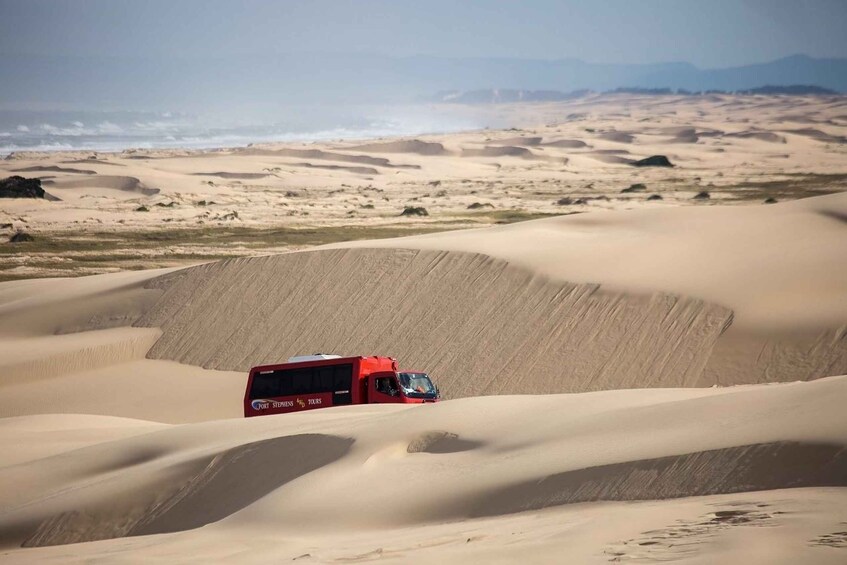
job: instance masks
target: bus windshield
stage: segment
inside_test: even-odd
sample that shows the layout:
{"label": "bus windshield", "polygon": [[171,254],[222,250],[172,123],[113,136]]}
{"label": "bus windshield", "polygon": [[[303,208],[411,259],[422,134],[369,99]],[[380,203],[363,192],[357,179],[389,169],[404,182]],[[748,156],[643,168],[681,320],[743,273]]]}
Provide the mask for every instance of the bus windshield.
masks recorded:
{"label": "bus windshield", "polygon": [[426,373],[403,372],[398,373],[400,384],[406,396],[412,398],[433,398],[437,397],[437,390]]}

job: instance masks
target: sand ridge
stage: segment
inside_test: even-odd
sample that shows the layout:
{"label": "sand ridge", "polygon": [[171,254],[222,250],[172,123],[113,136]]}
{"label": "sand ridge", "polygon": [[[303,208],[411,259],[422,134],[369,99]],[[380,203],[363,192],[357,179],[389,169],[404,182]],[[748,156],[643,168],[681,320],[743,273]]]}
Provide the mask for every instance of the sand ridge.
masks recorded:
{"label": "sand ridge", "polygon": [[[4,481],[26,474],[39,477],[25,488],[2,499],[3,544],[50,545],[159,531],[184,531],[200,526],[199,517],[216,518],[214,528],[246,527],[271,521],[292,536],[313,534],[330,526],[332,531],[357,530],[362,535],[398,527],[461,520],[474,515],[502,516],[525,510],[527,501],[538,500],[555,506],[585,500],[631,500],[797,487],[842,485],[846,426],[838,403],[847,379],[840,377],[807,383],[715,390],[612,391],[580,395],[483,398],[459,400],[419,409],[385,406],[365,406],[340,409],[328,419],[318,411],[284,418],[263,418],[176,426],[99,444],[0,469]],[[457,448],[425,452],[409,449],[426,430],[445,430],[469,442]],[[425,476],[440,488],[413,497],[404,481],[381,483],[378,478],[387,474],[400,477]],[[682,474],[656,494],[655,472],[644,472],[652,466],[670,464]],[[708,482],[691,482],[686,469],[704,465],[718,474]],[[268,480],[244,481],[246,467],[274,470]],[[603,474],[588,469],[605,465],[603,473],[625,473],[619,480],[596,482]],[[719,436],[699,422],[708,415],[714,427],[732,431]],[[350,481],[362,485],[381,484],[381,489],[349,489]],[[774,458],[789,457],[795,464],[773,467]],[[643,443],[626,445],[626,437],[644,437]],[[760,408],[754,413],[739,409],[752,403]],[[319,486],[324,497],[309,496]],[[285,456],[296,446],[297,458]],[[460,468],[475,469],[473,473],[455,472]],[[260,460],[274,465],[251,466]],[[503,417],[491,420],[492,410]]]}

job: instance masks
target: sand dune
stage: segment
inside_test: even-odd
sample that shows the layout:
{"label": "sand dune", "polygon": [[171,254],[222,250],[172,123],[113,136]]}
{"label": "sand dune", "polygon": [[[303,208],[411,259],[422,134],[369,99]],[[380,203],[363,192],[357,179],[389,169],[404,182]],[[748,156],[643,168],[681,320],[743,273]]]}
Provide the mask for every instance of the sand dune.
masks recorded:
{"label": "sand dune", "polygon": [[[363,226],[396,232],[398,214],[406,205],[425,207],[429,216],[403,217],[402,229],[424,230],[472,227],[549,214],[649,207],[736,205],[788,200],[842,190],[847,186],[847,179],[839,152],[807,135],[784,132],[796,128],[815,129],[838,138],[847,134],[836,118],[845,112],[829,99],[809,97],[786,101],[783,97],[592,95],[562,102],[503,107],[468,107],[476,124],[512,122],[518,131],[489,129],[405,139],[353,140],[310,143],[275,143],[209,150],[143,149],[93,156],[91,151],[43,153],[19,152],[0,162],[0,170],[51,166],[96,171],[97,176],[55,171],[30,174],[55,176],[56,185],[45,186],[60,202],[3,200],[0,225],[75,242],[85,253],[56,257],[45,253],[27,254],[27,246],[17,246],[8,264],[0,265],[0,278],[80,274],[196,261],[198,256],[237,256],[248,252],[243,246],[230,246],[225,231],[232,226],[232,212],[238,212],[237,224],[265,241],[250,250],[265,253],[300,249],[301,244],[264,236],[279,227],[340,233]],[[178,206],[160,208],[142,192],[99,187],[96,178],[114,173],[137,179],[146,187],[156,187]],[[632,158],[669,154],[676,167],[673,172],[647,168],[635,171],[623,160],[586,152],[628,148]],[[165,239],[186,238],[152,253],[148,245],[115,245],[115,241],[161,230]],[[663,199],[620,198],[620,190],[638,182]],[[785,144],[723,134],[727,131],[760,133],[785,137]],[[815,115],[821,122],[809,128],[783,119],[799,115]],[[260,178],[197,177],[197,173],[270,174]],[[96,234],[106,245],[84,245],[78,236],[81,230]],[[631,143],[624,144],[599,137],[603,132],[635,136]],[[475,200],[497,206],[490,214],[468,211]],[[191,235],[200,225],[212,232],[201,242]],[[462,157],[462,148],[484,150],[474,157]],[[82,187],[58,188],[73,180],[87,180]],[[701,190],[710,192],[710,200],[691,201]],[[738,99],[740,106],[725,109],[721,104]],[[352,166],[348,169],[298,165]],[[296,200],[283,197],[291,192],[300,195]],[[490,154],[484,147],[501,148]]]}
{"label": "sand dune", "polygon": [[156,282],[167,290],[137,325],[163,328],[164,333],[147,356],[215,369],[240,370],[306,351],[333,351],[344,355],[376,350],[399,358],[406,367],[425,367],[436,375],[446,396],[592,390],[636,386],[702,386],[702,373],[714,344],[732,316],[723,308],[669,295],[638,297],[604,292],[595,285],[574,285],[552,281],[479,254],[365,249],[306,252],[261,258],[240,259],[188,269]]}
{"label": "sand dune", "polygon": [[[49,378],[42,378],[21,372],[16,379],[5,379],[0,386],[0,413],[5,417],[50,413],[57,414],[94,414],[153,420],[158,422],[175,423],[195,422],[223,418],[237,418],[243,415],[242,401],[246,379],[244,372],[213,371],[174,362],[145,359],[146,351],[139,348],[124,356],[122,361],[114,355],[106,356],[103,347],[95,348],[90,344],[66,355],[75,362],[66,366],[62,372]],[[55,359],[56,354],[45,351],[45,355]]]}
{"label": "sand dune", "polygon": [[699,137],[697,133],[695,128],[681,128],[673,133],[673,137],[668,141],[675,143],[695,143],[699,141]]}
{"label": "sand dune", "polygon": [[413,139],[415,140],[404,140],[365,144],[350,147],[351,150],[355,150],[367,152],[388,153],[411,153],[428,156],[443,155],[448,153],[443,144],[436,142],[429,142]]}
{"label": "sand dune", "polygon": [[[844,376],[815,382],[724,390],[615,391],[577,395],[464,399],[416,409],[386,406],[361,406],[275,418],[219,421],[170,427],[94,444],[0,469],[0,480],[22,485],[16,492],[0,491],[0,543],[2,547],[51,545],[152,533],[183,532],[205,525],[219,532],[268,524],[294,538],[322,532],[358,531],[360,536],[384,535],[385,527],[422,526],[483,516],[501,517],[521,511],[590,500],[624,500],[676,498],[694,494],[747,492],[765,489],[844,485],[846,427],[840,404],[847,382]],[[450,449],[424,451],[410,448],[440,430],[466,442]],[[402,477],[424,477],[438,489],[414,489]],[[179,543],[180,536],[158,538],[158,544]],[[693,480],[693,469],[703,481]]]}
{"label": "sand dune", "polygon": [[607,132],[599,133],[598,137],[604,140],[611,141],[619,143],[631,143],[636,139],[631,133],[620,131],[611,131]]}
{"label": "sand dune", "polygon": [[[306,434],[274,438],[237,446],[189,465],[180,465],[166,483],[159,485],[159,492],[148,492],[149,502],[137,496],[121,505],[118,499],[103,500],[102,508],[88,508],[85,513],[73,512],[64,513],[41,523],[38,529],[22,543],[23,547],[54,545],[120,537],[168,533],[198,528],[230,516],[299,477],[331,463],[347,452],[353,440],[315,434]],[[139,460],[117,463],[127,466],[142,464],[150,455]],[[292,460],[291,453],[300,453],[298,458]],[[139,508],[145,502],[149,505]],[[243,482],[248,475],[249,481]]]}
{"label": "sand dune", "polygon": [[525,147],[511,146],[487,146],[481,149],[469,148],[462,148],[462,157],[518,157],[526,159],[533,159],[542,158]]}
{"label": "sand dune", "polygon": [[0,335],[3,339],[50,336],[130,326],[146,311],[159,296],[155,283],[156,277],[171,270],[165,269],[117,273],[88,277],[81,279],[48,279],[7,282],[0,284]]}
{"label": "sand dune", "polygon": [[191,173],[196,176],[210,176],[227,179],[234,179],[247,180],[264,178],[270,175],[266,173],[252,173],[230,172],[197,172],[199,173]]}
{"label": "sand dune", "polygon": [[292,166],[307,168],[337,171],[344,171],[356,174],[373,175],[381,174],[377,169],[370,167],[360,167],[336,165],[322,165],[305,162],[300,162],[298,163],[293,163]]}
{"label": "sand dune", "polygon": [[[147,196],[158,194],[161,189],[147,187],[139,178],[128,176],[99,175],[88,178],[57,179],[50,189],[58,196],[65,197],[74,189],[106,189],[109,191],[117,191],[130,194],[135,193]],[[83,194],[90,194],[96,191],[89,190]]]}
{"label": "sand dune", "polygon": [[68,374],[77,371],[103,367],[129,360],[142,358],[159,337],[159,330],[146,330],[139,328],[114,328],[105,330],[16,340],[12,339],[0,341],[0,373],[3,377],[0,388],[12,384]]}
{"label": "sand dune", "polygon": [[92,175],[96,175],[98,172],[91,170],[87,170],[65,167],[43,165],[45,166],[33,166],[14,169],[10,170],[14,172],[37,172],[41,171],[46,172],[53,172],[72,173]]}
{"label": "sand dune", "polygon": [[511,138],[499,139],[494,139],[488,142],[492,145],[506,145],[529,146],[536,146],[542,144],[542,137],[509,137]]}
{"label": "sand dune", "polygon": [[10,467],[54,456],[90,446],[167,428],[167,425],[148,421],[119,417],[59,414],[40,414],[36,416],[11,417],[11,413],[3,412],[4,416],[0,421],[0,449],[4,455],[2,467]]}
{"label": "sand dune", "polygon": [[547,147],[553,147],[566,148],[577,149],[582,148],[589,147],[587,143],[583,141],[579,140],[575,140],[561,139],[542,143],[541,145]]}
{"label": "sand dune", "polygon": [[416,165],[396,165],[391,163],[389,159],[380,157],[375,157],[367,155],[351,155],[315,149],[269,149],[249,148],[239,151],[240,154],[249,155],[290,157],[304,159],[329,160],[343,162],[348,162],[369,165],[391,168],[420,168]]}
{"label": "sand dune", "polygon": [[786,331],[813,331],[841,327],[847,319],[847,301],[843,300],[847,282],[847,266],[841,261],[847,204],[847,192],[766,206],[727,207],[713,206],[614,211],[565,216],[479,230],[417,236],[390,241],[351,242],[344,247],[408,248],[482,253],[561,281],[576,283],[600,283],[609,288],[648,293],[660,290],[719,304],[735,311],[733,326],[776,334]]}
{"label": "sand dune", "polygon": [[[224,245],[250,253],[256,226],[283,236],[349,227],[351,209],[363,229],[386,222],[399,234],[405,227],[532,217],[546,212],[583,213],[488,228],[341,244],[238,259],[183,268],[0,283],[0,453],[0,541],[4,562],[351,562],[374,561],[465,563],[548,562],[561,556],[574,563],[636,561],[841,563],[847,537],[847,415],[847,311],[844,236],[847,218],[845,193],[786,201],[843,189],[843,165],[837,150],[839,106],[819,99],[772,97],[590,97],[562,103],[514,107],[532,118],[518,133],[489,130],[416,139],[196,151],[166,150],[127,152],[102,163],[73,154],[17,154],[4,165],[50,172],[65,202],[4,201],[2,224],[34,231],[37,241],[6,256],[26,270],[42,248],[65,245],[96,223],[100,242],[162,222],[163,253],[180,252],[165,242],[181,228],[204,240],[216,233],[203,223],[225,212],[239,212],[239,229],[224,229]],[[445,401],[423,406],[365,405],[249,419],[241,418],[247,368],[313,351],[393,355],[407,368],[430,371]],[[648,170],[597,162],[668,153],[677,168]],[[136,213],[151,186],[159,186],[176,205]],[[121,164],[127,176],[75,173],[57,165],[70,160],[98,172],[100,164]],[[196,172],[239,175],[273,171],[260,182],[208,182]],[[786,130],[791,115],[815,115],[821,129]],[[427,207],[430,216],[399,220],[396,213],[406,203]],[[404,153],[402,165],[369,153]],[[622,188],[645,184],[645,194],[620,195]],[[700,190],[711,192],[710,200],[691,199]],[[473,201],[495,207],[467,211]]]}
{"label": "sand dune", "polygon": [[847,137],[832,135],[818,129],[810,128],[801,128],[803,129],[783,130],[784,133],[787,133],[806,136],[816,140],[828,143],[838,143],[840,144],[847,143]]}
{"label": "sand dune", "polygon": [[483,500],[472,512],[472,516],[491,516],[539,509],[557,505],[610,500],[641,500],[662,499],[756,490],[769,490],[815,486],[847,487],[847,450],[843,444],[810,444],[786,442],[748,445],[593,467],[551,475],[542,479],[511,485]]}
{"label": "sand dune", "polygon": [[90,164],[116,166],[124,167],[127,165],[120,163],[116,162],[102,159],[90,158],[84,159],[78,159],[66,160],[60,161],[60,163],[67,164]]}
{"label": "sand dune", "polygon": [[747,139],[753,139],[773,143],[786,143],[786,139],[776,133],[768,131],[752,130],[747,130],[747,131],[724,133],[723,137]]}
{"label": "sand dune", "polygon": [[585,153],[592,159],[609,164],[631,164],[635,162],[635,159],[623,157],[615,153],[609,153],[605,151],[592,151]]}

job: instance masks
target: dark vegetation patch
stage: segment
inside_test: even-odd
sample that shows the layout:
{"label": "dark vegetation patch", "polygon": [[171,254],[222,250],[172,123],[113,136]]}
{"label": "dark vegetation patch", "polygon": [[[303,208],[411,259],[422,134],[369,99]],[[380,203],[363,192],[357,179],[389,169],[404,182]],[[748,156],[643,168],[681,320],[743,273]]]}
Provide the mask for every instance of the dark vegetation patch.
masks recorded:
{"label": "dark vegetation patch", "polygon": [[10,237],[9,242],[12,243],[19,243],[32,242],[36,239],[31,235],[23,231],[18,231]]}
{"label": "dark vegetation patch", "polygon": [[247,180],[260,179],[268,176],[268,174],[262,173],[238,173],[217,171],[219,172],[208,172],[190,173],[195,176],[212,176],[225,179],[232,179]]}
{"label": "dark vegetation patch", "polygon": [[784,175],[784,178],[777,180],[763,180],[753,179],[732,185],[715,186],[713,191],[719,191],[730,195],[737,200],[752,201],[761,201],[767,198],[772,198],[782,201],[824,195],[847,190],[847,173],[822,174],[812,173],[794,173]]}
{"label": "dark vegetation patch", "polygon": [[[847,548],[847,527],[845,527],[843,531],[839,531],[825,534],[823,534],[810,541],[810,545],[817,546],[823,546],[835,548]],[[847,526],[847,522],[842,522],[841,526]]]}
{"label": "dark vegetation patch", "polygon": [[[329,227],[256,229],[237,225],[151,231],[137,231],[70,233],[48,232],[39,233],[36,240],[0,246],[0,281],[47,276],[57,276],[56,271],[60,271],[62,276],[76,276],[116,269],[133,270],[188,264],[247,255],[347,241],[390,238],[443,231],[460,227],[450,220],[433,225],[418,226],[399,223],[379,226],[333,226]],[[33,272],[19,273],[12,271],[15,265],[13,258],[25,253],[27,266],[36,269],[53,270],[42,275]]]}
{"label": "dark vegetation patch", "polygon": [[635,183],[637,184],[632,184],[627,188],[621,190],[621,193],[629,193],[642,192],[646,191],[647,186],[641,183]]}
{"label": "dark vegetation patch", "polygon": [[428,216],[429,214],[425,207],[421,207],[408,206],[399,214],[402,216]]}
{"label": "dark vegetation patch", "polygon": [[[487,223],[504,224],[508,224],[537,219],[565,215],[569,214],[537,212],[532,212],[520,209],[509,209],[505,210],[480,210],[466,215],[482,220]],[[579,212],[570,212],[574,214]]]}

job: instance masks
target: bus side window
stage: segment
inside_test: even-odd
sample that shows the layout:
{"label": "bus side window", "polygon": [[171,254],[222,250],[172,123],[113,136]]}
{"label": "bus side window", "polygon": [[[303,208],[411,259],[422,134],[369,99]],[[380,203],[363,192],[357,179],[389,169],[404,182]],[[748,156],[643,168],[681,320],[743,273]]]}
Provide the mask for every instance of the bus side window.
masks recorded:
{"label": "bus side window", "polygon": [[323,367],[315,370],[314,385],[313,391],[321,392],[334,392],[334,367]]}

